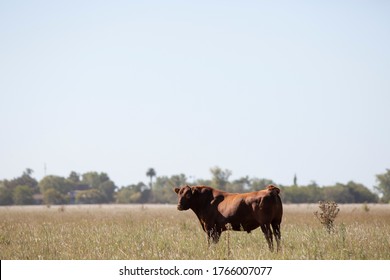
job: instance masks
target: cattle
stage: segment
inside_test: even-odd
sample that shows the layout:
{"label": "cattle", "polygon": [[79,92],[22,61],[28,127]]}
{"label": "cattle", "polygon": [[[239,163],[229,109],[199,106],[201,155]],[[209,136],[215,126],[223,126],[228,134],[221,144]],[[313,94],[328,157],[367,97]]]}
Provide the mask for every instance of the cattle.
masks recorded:
{"label": "cattle", "polygon": [[273,185],[268,186],[263,190],[246,193],[231,193],[219,190],[206,186],[185,186],[174,189],[178,196],[178,201],[177,210],[182,211],[190,209],[195,213],[198,218],[203,230],[206,232],[209,246],[211,242],[218,243],[221,233],[226,230],[245,231],[249,233],[256,228],[260,227],[268,244],[270,251],[273,251],[273,239],[272,234],[275,236],[277,248],[279,252],[281,236],[280,225],[282,220],[283,210],[282,203],[279,194],[281,190]]}

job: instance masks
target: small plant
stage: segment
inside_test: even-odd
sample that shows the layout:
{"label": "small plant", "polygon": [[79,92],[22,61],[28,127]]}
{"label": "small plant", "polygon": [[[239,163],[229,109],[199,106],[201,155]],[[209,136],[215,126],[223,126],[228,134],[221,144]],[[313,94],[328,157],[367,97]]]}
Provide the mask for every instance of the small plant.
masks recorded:
{"label": "small plant", "polygon": [[230,230],[232,230],[232,225],[229,223],[226,224],[227,232],[226,230],[227,240],[227,259],[230,259],[231,258],[231,254],[230,237]]}
{"label": "small plant", "polygon": [[364,202],[363,207],[364,212],[368,213],[370,210],[369,206],[368,206],[366,202],[365,204]]}
{"label": "small plant", "polygon": [[333,232],[334,228],[334,221],[338,214],[340,210],[336,202],[332,201],[320,201],[319,203],[319,207],[321,211],[315,211],[314,214],[319,221],[320,221],[322,225],[324,225],[328,232],[329,233]]}

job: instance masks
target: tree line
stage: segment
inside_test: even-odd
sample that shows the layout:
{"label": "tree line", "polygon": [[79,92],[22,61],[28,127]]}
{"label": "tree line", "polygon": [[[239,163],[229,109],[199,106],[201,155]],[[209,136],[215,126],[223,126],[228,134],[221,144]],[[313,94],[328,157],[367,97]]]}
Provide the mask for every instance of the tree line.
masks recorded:
{"label": "tree line", "polygon": [[378,183],[374,188],[374,192],[362,184],[351,181],[345,184],[340,183],[330,186],[320,186],[313,182],[308,185],[298,185],[296,175],[291,185],[280,185],[269,179],[261,178],[251,178],[247,176],[234,180],[228,180],[232,174],[231,170],[214,167],[209,170],[211,174],[211,179],[190,179],[184,174],[168,176],[158,176],[154,168],[149,168],[145,175],[149,179],[149,183],[141,182],[120,187],[114,183],[106,173],[93,171],[82,174],[72,171],[67,178],[50,174],[38,181],[32,176],[34,170],[26,169],[19,177],[9,180],[5,179],[0,181],[0,205],[23,205],[44,204],[48,205],[77,204],[130,203],[177,203],[177,196],[171,189],[184,185],[206,185],[230,192],[247,192],[261,190],[271,183],[280,187],[283,203],[316,203],[320,201],[334,201],[338,203],[390,203],[390,168],[384,174],[375,175]]}

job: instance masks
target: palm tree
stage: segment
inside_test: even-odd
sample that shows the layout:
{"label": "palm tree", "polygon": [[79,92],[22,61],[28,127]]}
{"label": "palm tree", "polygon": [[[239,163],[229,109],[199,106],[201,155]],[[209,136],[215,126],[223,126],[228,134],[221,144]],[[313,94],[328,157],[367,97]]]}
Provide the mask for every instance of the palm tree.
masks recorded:
{"label": "palm tree", "polygon": [[155,175],[156,177],[156,173],[154,169],[153,168],[149,168],[147,171],[146,176],[150,177],[150,187],[152,190],[152,180]]}

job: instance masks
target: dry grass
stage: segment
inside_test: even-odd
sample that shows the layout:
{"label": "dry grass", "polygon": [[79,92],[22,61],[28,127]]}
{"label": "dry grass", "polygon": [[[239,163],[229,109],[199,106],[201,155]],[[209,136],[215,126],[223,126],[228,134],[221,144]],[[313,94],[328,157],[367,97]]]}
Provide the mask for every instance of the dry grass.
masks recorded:
{"label": "dry grass", "polygon": [[330,235],[313,214],[318,209],[318,205],[285,205],[285,212],[282,224],[282,251],[278,253],[270,253],[260,228],[250,234],[238,232],[223,233],[219,243],[208,248],[206,238],[194,213],[190,211],[178,212],[174,206],[134,205],[104,205],[102,206],[83,206],[47,207],[43,206],[19,207],[0,207],[0,259],[178,259],[347,259],[390,259],[390,205],[339,205],[341,210],[334,224],[334,232]]}

